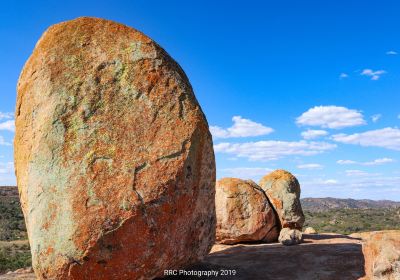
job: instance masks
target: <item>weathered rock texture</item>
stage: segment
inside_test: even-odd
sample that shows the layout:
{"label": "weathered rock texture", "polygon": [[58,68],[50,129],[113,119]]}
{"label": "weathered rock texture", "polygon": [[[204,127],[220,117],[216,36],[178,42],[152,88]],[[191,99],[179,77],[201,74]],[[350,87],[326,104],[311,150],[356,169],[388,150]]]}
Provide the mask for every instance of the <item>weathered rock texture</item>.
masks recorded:
{"label": "weathered rock texture", "polygon": [[218,181],[216,187],[216,209],[217,223],[216,238],[217,242],[225,244],[233,244],[241,242],[251,242],[258,241],[271,242],[277,240],[279,233],[279,225],[273,209],[270,205],[264,192],[257,184],[250,180],[243,180],[235,178],[223,178]]}
{"label": "weathered rock texture", "polygon": [[361,236],[363,239],[363,251],[365,259],[365,269],[366,275],[365,279],[400,280],[400,231],[382,231],[367,233],[362,233]]}
{"label": "weathered rock texture", "polygon": [[293,245],[300,244],[303,240],[302,234],[301,231],[297,230],[297,229],[283,228],[280,232],[278,240],[281,243],[288,246]]}
{"label": "weathered rock texture", "polygon": [[259,184],[265,192],[269,198],[279,217],[282,228],[289,228],[301,230],[305,220],[300,201],[300,185],[297,179],[290,173],[284,170],[275,170],[261,179]]}
{"label": "weathered rock texture", "polygon": [[92,18],[81,18],[51,26],[38,42],[19,79],[16,112],[15,158],[17,179],[33,257],[33,266],[40,279],[150,279],[161,274],[164,269],[174,269],[200,259],[208,253],[215,239],[215,164],[211,137],[206,120],[183,70],[163,49],[145,35],[129,27],[107,20]]}
{"label": "weathered rock texture", "polygon": [[312,227],[307,227],[306,229],[305,227],[304,233],[307,234],[317,234],[317,231]]}

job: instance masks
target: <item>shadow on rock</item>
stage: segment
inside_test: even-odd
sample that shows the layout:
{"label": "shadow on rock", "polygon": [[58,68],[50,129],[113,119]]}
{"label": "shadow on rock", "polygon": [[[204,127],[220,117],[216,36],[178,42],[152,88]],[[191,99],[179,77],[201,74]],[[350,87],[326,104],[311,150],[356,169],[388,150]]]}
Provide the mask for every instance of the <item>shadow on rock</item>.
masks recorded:
{"label": "shadow on rock", "polygon": [[[275,280],[286,279],[302,279],[311,280],[315,279],[334,280],[354,280],[364,276],[364,258],[361,245],[355,238],[339,235],[331,235],[327,236],[315,235],[307,235],[306,239],[309,243],[293,246],[283,246],[279,244],[244,244],[233,246],[226,246],[222,249],[209,254],[203,261],[195,265],[185,269],[185,273],[197,273],[196,275],[183,275],[184,272],[178,270],[175,276],[167,276],[162,279],[271,279]],[[198,273],[211,272],[215,271],[211,276],[204,275],[199,277]],[[214,274],[218,271],[218,275]]]}

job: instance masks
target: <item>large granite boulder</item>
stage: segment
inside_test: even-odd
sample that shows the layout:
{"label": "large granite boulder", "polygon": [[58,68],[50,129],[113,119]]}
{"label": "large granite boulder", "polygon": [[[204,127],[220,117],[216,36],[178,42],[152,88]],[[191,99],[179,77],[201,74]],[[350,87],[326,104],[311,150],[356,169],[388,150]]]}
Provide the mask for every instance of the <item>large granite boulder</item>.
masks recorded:
{"label": "large granite boulder", "polygon": [[300,185],[297,179],[290,172],[283,170],[275,170],[261,179],[259,184],[263,190],[264,190],[276,211],[279,217],[282,228],[288,228],[301,230],[305,220],[300,201]]}
{"label": "large granite boulder", "polygon": [[275,215],[274,210],[270,205],[264,192],[257,184],[250,180],[243,180],[235,178],[224,178],[217,181],[216,188],[216,202],[215,200],[217,221],[216,238],[217,242],[225,244],[233,244],[243,242],[271,242],[277,240],[279,233],[279,223]]}
{"label": "large granite boulder", "polygon": [[33,267],[39,279],[150,279],[163,274],[163,269],[175,269],[196,261],[207,255],[215,240],[215,163],[211,136],[206,119],[196,99],[191,86],[183,70],[159,45],[143,34],[131,28],[111,21],[94,18],[79,18],[51,26],[42,36],[22,71],[18,84],[18,94],[16,110],[15,162],[18,185],[33,257]]}

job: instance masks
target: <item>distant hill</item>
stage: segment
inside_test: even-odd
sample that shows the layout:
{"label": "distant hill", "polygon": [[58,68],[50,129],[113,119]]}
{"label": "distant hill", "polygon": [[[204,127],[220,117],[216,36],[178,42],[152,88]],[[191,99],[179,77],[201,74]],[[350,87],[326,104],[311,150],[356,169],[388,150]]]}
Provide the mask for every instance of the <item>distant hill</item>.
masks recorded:
{"label": "distant hill", "polygon": [[303,210],[307,211],[316,212],[325,211],[335,209],[375,209],[392,208],[396,208],[400,207],[400,202],[393,201],[387,200],[372,200],[364,199],[360,200],[350,199],[341,199],[328,197],[326,198],[305,198],[301,199],[301,203]]}
{"label": "distant hill", "polygon": [[19,196],[17,187],[15,186],[0,186],[0,197],[17,197]]}

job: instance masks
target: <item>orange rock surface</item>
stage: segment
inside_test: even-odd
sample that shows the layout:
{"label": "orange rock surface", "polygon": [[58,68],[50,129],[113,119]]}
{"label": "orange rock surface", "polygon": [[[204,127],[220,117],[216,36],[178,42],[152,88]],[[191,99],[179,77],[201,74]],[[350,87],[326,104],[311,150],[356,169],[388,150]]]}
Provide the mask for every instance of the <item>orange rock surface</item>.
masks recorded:
{"label": "orange rock surface", "polygon": [[111,21],[94,18],[79,18],[51,26],[42,36],[24,67],[19,80],[16,110],[15,163],[18,185],[33,257],[33,267],[39,279],[151,279],[161,274],[164,269],[178,268],[199,260],[209,252],[215,237],[215,163],[211,137],[206,120],[185,74],[178,64],[158,45],[145,35],[131,28]]}
{"label": "orange rock surface", "polygon": [[305,220],[300,201],[300,185],[297,179],[290,172],[283,170],[275,170],[261,179],[259,183],[260,187],[265,191],[272,205],[275,209],[279,217],[280,223],[282,228],[288,228],[301,230]]}
{"label": "orange rock surface", "polygon": [[365,269],[366,275],[364,279],[396,280],[400,279],[400,231],[396,230],[387,230],[389,231],[365,232],[367,233],[357,234],[362,237],[363,241],[363,250],[365,261]]}
{"label": "orange rock surface", "polygon": [[243,242],[253,242],[258,241],[269,242],[276,241],[278,237],[280,228],[273,209],[270,205],[262,189],[257,184],[250,180],[243,180],[235,178],[224,178],[217,181],[216,190],[216,211],[217,221],[216,238],[217,242],[227,244],[233,244]]}

